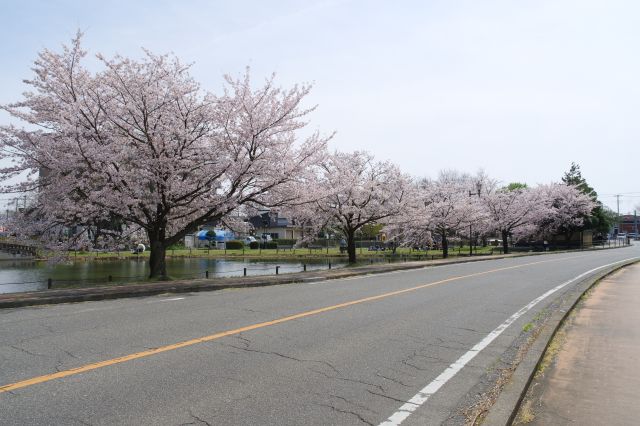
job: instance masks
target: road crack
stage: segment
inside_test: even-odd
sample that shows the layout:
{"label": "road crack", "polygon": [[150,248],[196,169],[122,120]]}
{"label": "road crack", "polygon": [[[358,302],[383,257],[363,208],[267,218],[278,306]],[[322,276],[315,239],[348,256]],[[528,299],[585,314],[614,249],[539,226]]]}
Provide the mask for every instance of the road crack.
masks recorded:
{"label": "road crack", "polygon": [[363,423],[372,426],[374,426],[374,423],[370,422],[367,420],[360,414],[356,412],[347,410],[343,410],[336,407],[332,405],[320,403],[313,403],[316,404],[316,405],[332,409],[333,411],[344,414],[348,414],[356,417]]}
{"label": "road crack", "polygon": [[[191,409],[189,409],[189,415],[195,420],[201,424],[203,424],[209,426],[213,426],[213,424],[202,418],[193,413]],[[184,423],[181,425],[194,425],[197,423],[193,422],[189,422],[191,423]]]}
{"label": "road crack", "polygon": [[[363,409],[372,413],[377,414],[377,412],[371,409],[366,406],[356,402],[350,400],[344,397],[338,395],[330,394],[329,395],[330,397],[335,398],[355,407]],[[323,395],[319,394],[315,394],[319,396],[325,396]]]}
{"label": "road crack", "polygon": [[277,356],[286,359],[291,360],[302,363],[314,363],[326,366],[337,374],[341,373],[330,363],[326,361],[319,360],[298,358],[273,351],[264,351],[256,349],[251,349],[247,347],[241,347],[233,345],[228,344],[225,346],[228,346],[238,350],[255,353]]}
{"label": "road crack", "polygon": [[379,372],[377,372],[376,375],[377,376],[390,381],[406,387],[410,387],[412,386],[405,383],[398,379],[390,377],[384,375]]}
{"label": "road crack", "polygon": [[27,354],[33,356],[43,357],[48,358],[52,358],[52,356],[38,353],[32,352],[26,349],[19,347],[15,345],[9,345],[7,346],[13,349]]}
{"label": "road crack", "polygon": [[332,376],[324,372],[312,369],[310,370],[329,379],[334,379],[353,383],[357,383],[362,385],[369,386],[379,389],[382,392],[386,392],[383,386],[378,384],[367,382],[362,380],[343,377],[340,375],[336,376]]}
{"label": "road crack", "polygon": [[378,396],[392,400],[403,404],[407,402],[406,401],[396,398],[383,394],[378,393],[367,389],[367,393],[368,391],[370,394]]}

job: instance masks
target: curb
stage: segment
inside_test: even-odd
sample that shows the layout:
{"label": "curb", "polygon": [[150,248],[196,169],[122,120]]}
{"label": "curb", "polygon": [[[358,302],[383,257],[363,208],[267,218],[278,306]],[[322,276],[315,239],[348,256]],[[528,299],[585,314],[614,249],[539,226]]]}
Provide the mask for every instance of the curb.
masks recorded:
{"label": "curb", "polygon": [[320,272],[290,273],[277,276],[238,277],[211,279],[181,280],[140,284],[131,284],[115,286],[100,286],[96,287],[44,290],[32,292],[0,294],[0,309],[66,303],[107,300],[136,297],[143,297],[164,294],[222,290],[226,289],[260,287],[288,284],[305,283],[406,270],[483,261],[487,261],[521,257],[549,255],[589,251],[609,250],[626,246],[612,248],[592,249],[575,251],[532,252],[497,255],[486,257],[482,256],[459,259],[444,259],[428,261],[417,261],[394,264],[388,264],[368,265],[345,269],[326,270]]}
{"label": "curb", "polygon": [[346,269],[338,269],[318,272],[296,273],[283,274],[278,276],[237,277],[216,279],[199,279],[195,280],[162,282],[143,284],[132,284],[117,286],[107,286],[73,289],[58,289],[0,295],[0,309],[53,304],[106,300],[122,298],[143,297],[164,294],[210,291],[239,288],[262,287],[289,284],[318,282],[328,280],[414,269],[514,257],[521,257],[517,255],[501,255],[490,259],[478,258],[413,262],[393,264],[369,265]]}
{"label": "curb", "polygon": [[570,293],[568,299],[562,300],[561,304],[551,315],[532,345],[528,350],[522,361],[518,364],[509,381],[500,392],[497,400],[489,410],[488,414],[481,424],[492,426],[508,426],[513,423],[523,400],[548,347],[555,335],[571,312],[576,306],[584,294],[591,289],[594,285],[607,276],[629,265],[640,262],[638,259],[619,264],[598,272],[593,276],[581,280]]}

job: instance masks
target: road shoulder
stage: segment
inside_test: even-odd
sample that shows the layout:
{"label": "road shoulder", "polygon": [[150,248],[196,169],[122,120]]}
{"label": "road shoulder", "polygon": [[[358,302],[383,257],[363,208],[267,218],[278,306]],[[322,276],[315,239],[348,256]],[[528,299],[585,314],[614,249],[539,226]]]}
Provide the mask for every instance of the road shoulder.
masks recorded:
{"label": "road shoulder", "polygon": [[637,308],[640,303],[640,263],[625,268],[604,279],[588,293],[556,335],[526,395],[515,423],[536,425],[591,424],[625,425],[636,424],[640,415],[640,408],[637,404],[637,390],[640,386],[640,371],[637,367],[640,360],[640,312]]}

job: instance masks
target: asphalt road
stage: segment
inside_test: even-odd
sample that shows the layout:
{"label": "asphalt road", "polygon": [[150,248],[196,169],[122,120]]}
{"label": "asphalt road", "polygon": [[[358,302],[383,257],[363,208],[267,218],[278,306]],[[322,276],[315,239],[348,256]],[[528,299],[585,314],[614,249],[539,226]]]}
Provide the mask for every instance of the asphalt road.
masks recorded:
{"label": "asphalt road", "polygon": [[453,420],[500,358],[521,334],[525,323],[576,284],[572,281],[534,306],[520,310],[556,286],[599,266],[640,256],[640,246],[612,250],[538,256],[452,265],[323,282],[132,299],[4,310],[0,311],[0,424],[95,425],[116,424],[147,425],[315,425],[380,424],[388,419],[405,418],[402,425],[437,424]]}

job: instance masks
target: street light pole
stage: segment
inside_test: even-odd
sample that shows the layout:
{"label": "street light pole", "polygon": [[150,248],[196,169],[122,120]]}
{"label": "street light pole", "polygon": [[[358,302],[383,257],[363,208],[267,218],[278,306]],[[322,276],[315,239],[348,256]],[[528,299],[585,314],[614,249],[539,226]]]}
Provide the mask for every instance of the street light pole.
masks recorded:
{"label": "street light pole", "polygon": [[[472,234],[472,224],[470,221],[469,228],[470,228],[469,233],[469,246],[470,244],[469,251],[469,256],[471,257],[473,253]],[[476,195],[480,196],[480,191],[476,192],[478,193],[472,193],[469,189],[469,197]]]}
{"label": "street light pole", "polygon": [[328,256],[329,250],[329,238],[330,234],[325,232],[326,249],[326,252]]}

